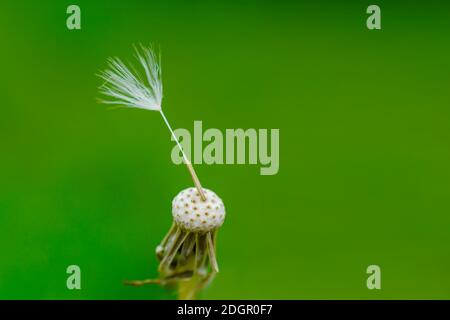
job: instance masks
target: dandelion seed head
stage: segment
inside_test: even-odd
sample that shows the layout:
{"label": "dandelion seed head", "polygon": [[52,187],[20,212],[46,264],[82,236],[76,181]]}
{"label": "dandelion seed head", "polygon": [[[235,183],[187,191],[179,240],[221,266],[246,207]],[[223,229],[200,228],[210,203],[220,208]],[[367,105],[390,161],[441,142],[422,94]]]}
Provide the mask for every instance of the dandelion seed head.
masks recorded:
{"label": "dandelion seed head", "polygon": [[182,191],[192,194],[195,199],[197,204],[194,206],[187,205],[189,200],[183,197],[181,192],[175,197],[172,203],[172,215],[177,226],[188,232],[207,232],[218,229],[223,224],[225,216],[225,208],[216,205],[212,205],[211,200],[214,199],[219,203],[223,203],[222,201],[213,191],[203,188],[205,194],[207,199],[206,201],[201,201],[199,194],[195,193],[195,188],[189,188]]}

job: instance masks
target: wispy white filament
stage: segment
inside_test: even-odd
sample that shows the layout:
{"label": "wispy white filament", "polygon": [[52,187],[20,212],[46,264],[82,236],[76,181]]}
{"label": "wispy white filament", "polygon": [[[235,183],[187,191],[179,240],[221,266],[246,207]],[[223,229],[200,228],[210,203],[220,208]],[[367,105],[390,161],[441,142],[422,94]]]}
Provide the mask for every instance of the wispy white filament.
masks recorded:
{"label": "wispy white filament", "polygon": [[135,56],[143,68],[145,75],[145,82],[130,64],[130,69],[118,58],[110,58],[108,61],[108,69],[98,75],[105,80],[104,84],[100,87],[100,92],[109,98],[109,100],[102,100],[103,103],[121,105],[128,107],[140,108],[150,110],[161,111],[161,106],[163,94],[163,90],[161,72],[161,67],[156,55],[152,49],[141,46],[139,48],[135,48],[136,54]]}

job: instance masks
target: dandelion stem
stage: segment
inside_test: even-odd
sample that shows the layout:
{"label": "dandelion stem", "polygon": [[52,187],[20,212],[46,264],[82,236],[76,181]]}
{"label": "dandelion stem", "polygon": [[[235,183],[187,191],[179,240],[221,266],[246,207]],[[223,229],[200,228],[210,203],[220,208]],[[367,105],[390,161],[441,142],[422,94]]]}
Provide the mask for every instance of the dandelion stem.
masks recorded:
{"label": "dandelion stem", "polygon": [[204,193],[203,189],[190,160],[187,157],[183,149],[169,123],[162,110],[163,109],[159,110],[162,117],[172,136],[176,142],[178,147],[180,150],[183,156],[184,161],[190,173],[196,188],[198,191],[203,201],[206,201],[206,197]]}
{"label": "dandelion stem", "polygon": [[148,284],[160,284],[161,282],[161,280],[157,279],[146,279],[144,280],[140,280],[126,281],[122,282],[125,284],[123,285],[136,286],[140,286]]}

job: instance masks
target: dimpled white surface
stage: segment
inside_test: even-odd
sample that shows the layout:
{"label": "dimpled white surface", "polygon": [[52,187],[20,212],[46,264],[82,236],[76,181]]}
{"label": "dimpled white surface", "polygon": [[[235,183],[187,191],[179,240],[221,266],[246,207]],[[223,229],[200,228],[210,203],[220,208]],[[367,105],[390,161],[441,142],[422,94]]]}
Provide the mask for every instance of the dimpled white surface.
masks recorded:
{"label": "dimpled white surface", "polygon": [[196,188],[189,188],[180,192],[174,199],[172,203],[172,214],[176,224],[182,229],[193,232],[207,232],[218,228],[223,224],[225,216],[225,210],[223,202],[213,191],[203,188],[206,197],[206,201],[202,200]]}

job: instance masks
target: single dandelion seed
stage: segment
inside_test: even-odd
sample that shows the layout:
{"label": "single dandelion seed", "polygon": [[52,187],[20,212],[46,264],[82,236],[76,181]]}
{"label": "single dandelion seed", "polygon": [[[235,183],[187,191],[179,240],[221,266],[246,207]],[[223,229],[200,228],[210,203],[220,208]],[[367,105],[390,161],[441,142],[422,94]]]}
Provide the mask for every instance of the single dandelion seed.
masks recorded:
{"label": "single dandelion seed", "polygon": [[108,59],[108,69],[98,75],[105,81],[100,87],[100,93],[110,98],[101,100],[103,103],[135,108],[157,111],[160,113],[165,123],[182,154],[184,162],[187,166],[198,192],[201,194],[201,198],[204,202],[206,199],[200,182],[190,161],[186,155],[162,109],[163,89],[160,56],[157,56],[151,47],[149,49],[141,45],[135,48],[135,56],[146,75],[144,81],[131,64],[129,68],[121,59],[116,57]]}

